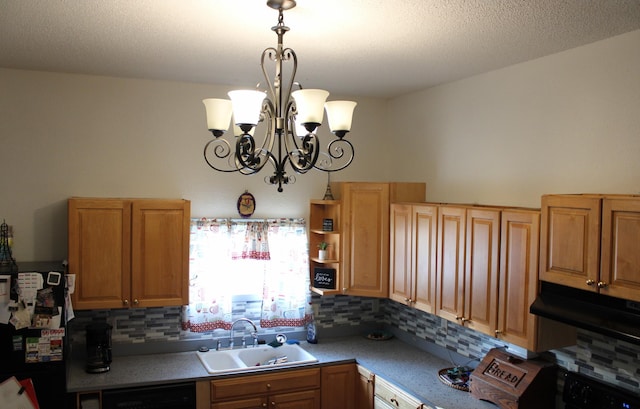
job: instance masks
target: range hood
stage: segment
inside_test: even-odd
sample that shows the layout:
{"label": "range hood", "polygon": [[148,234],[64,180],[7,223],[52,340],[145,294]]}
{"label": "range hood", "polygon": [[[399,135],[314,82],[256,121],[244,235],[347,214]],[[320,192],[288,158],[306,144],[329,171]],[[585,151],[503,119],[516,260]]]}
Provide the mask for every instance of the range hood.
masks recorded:
{"label": "range hood", "polygon": [[640,345],[640,303],[599,294],[542,281],[541,285],[540,294],[531,306],[529,311],[533,314],[611,337],[638,345]]}

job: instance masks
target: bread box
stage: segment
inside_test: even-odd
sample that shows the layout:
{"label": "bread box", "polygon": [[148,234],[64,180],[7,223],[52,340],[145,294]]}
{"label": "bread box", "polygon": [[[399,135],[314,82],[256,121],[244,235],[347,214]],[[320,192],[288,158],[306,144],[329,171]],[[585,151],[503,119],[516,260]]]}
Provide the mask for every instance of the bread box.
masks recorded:
{"label": "bread box", "polygon": [[557,368],[555,364],[546,361],[535,359],[526,360],[509,354],[500,349],[491,349],[470,376],[470,392],[475,398],[491,402],[503,409],[525,409],[554,408],[557,382],[556,376]]}

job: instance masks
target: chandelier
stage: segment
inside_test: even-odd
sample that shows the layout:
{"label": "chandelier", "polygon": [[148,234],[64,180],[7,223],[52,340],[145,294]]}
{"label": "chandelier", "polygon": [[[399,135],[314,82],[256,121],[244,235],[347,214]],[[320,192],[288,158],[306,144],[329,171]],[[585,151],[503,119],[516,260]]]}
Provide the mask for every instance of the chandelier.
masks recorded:
{"label": "chandelier", "polygon": [[[278,193],[283,191],[283,185],[295,183],[295,175],[286,173],[289,166],[295,173],[304,174],[312,169],[330,172],[342,170],[352,163],[354,155],[354,147],[344,136],[350,131],[355,101],[326,101],[330,92],[318,89],[304,89],[295,79],[297,68],[297,56],[292,48],[283,48],[283,36],[290,28],[284,25],[283,11],[295,7],[296,2],[292,0],[268,0],[267,5],[279,12],[278,24],[272,28],[278,39],[277,48],[269,47],[263,51],[260,64],[267,86],[267,90],[235,90],[228,93],[230,100],[212,98],[203,100],[206,111],[208,128],[215,137],[204,146],[204,159],[210,167],[220,172],[238,172],[245,175],[251,175],[260,172],[268,162],[273,166],[273,174],[264,178],[266,183],[277,186]],[[330,130],[335,136],[326,146],[326,150],[322,152],[320,140],[316,131],[323,121],[325,108]],[[228,129],[233,117],[233,135],[225,139],[224,134]],[[256,139],[255,134],[263,135]],[[268,70],[267,63],[272,71]]]}

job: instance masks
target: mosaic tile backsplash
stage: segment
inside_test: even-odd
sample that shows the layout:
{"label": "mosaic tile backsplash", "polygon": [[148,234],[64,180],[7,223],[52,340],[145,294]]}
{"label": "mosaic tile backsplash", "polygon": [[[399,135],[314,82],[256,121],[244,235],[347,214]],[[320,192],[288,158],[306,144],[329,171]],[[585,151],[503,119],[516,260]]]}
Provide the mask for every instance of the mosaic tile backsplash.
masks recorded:
{"label": "mosaic tile backsplash", "polygon": [[[345,296],[321,296],[313,295],[312,300],[319,339],[321,343],[323,334],[340,335],[350,335],[364,328],[385,327],[404,332],[417,339],[431,343],[468,358],[472,361],[479,361],[492,348],[505,346],[504,342],[461,326],[390,300]],[[113,326],[113,345],[155,342],[176,342],[228,336],[228,331],[217,330],[212,333],[197,334],[181,330],[181,307],[167,307],[161,308],[77,311],[75,320],[70,322],[69,331],[72,343],[84,343],[84,326],[93,321],[106,321]],[[550,351],[550,357],[564,370],[581,372],[627,389],[636,390],[640,387],[640,347],[587,331],[580,330],[576,346]],[[234,302],[234,318],[246,317],[258,322],[260,315],[260,303],[250,299]],[[303,328],[271,328],[259,330],[259,336],[305,330]],[[516,346],[507,344],[509,351],[520,355],[527,352]],[[243,335],[240,329],[238,336]]]}

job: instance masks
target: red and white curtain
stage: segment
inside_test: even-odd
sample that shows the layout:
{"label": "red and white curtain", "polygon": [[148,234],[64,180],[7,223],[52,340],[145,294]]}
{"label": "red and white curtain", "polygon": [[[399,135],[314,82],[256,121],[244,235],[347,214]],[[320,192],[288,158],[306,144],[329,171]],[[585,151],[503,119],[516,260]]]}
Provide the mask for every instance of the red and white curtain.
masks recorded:
{"label": "red and white curtain", "polygon": [[311,320],[308,263],[308,245],[305,219],[271,219],[262,221],[204,218],[191,220],[190,255],[190,304],[183,307],[182,328],[194,332],[204,332],[220,328],[229,330],[233,320],[245,314],[234,313],[232,298],[248,294],[259,294],[262,298],[260,326],[264,328],[277,327],[302,327]]}

